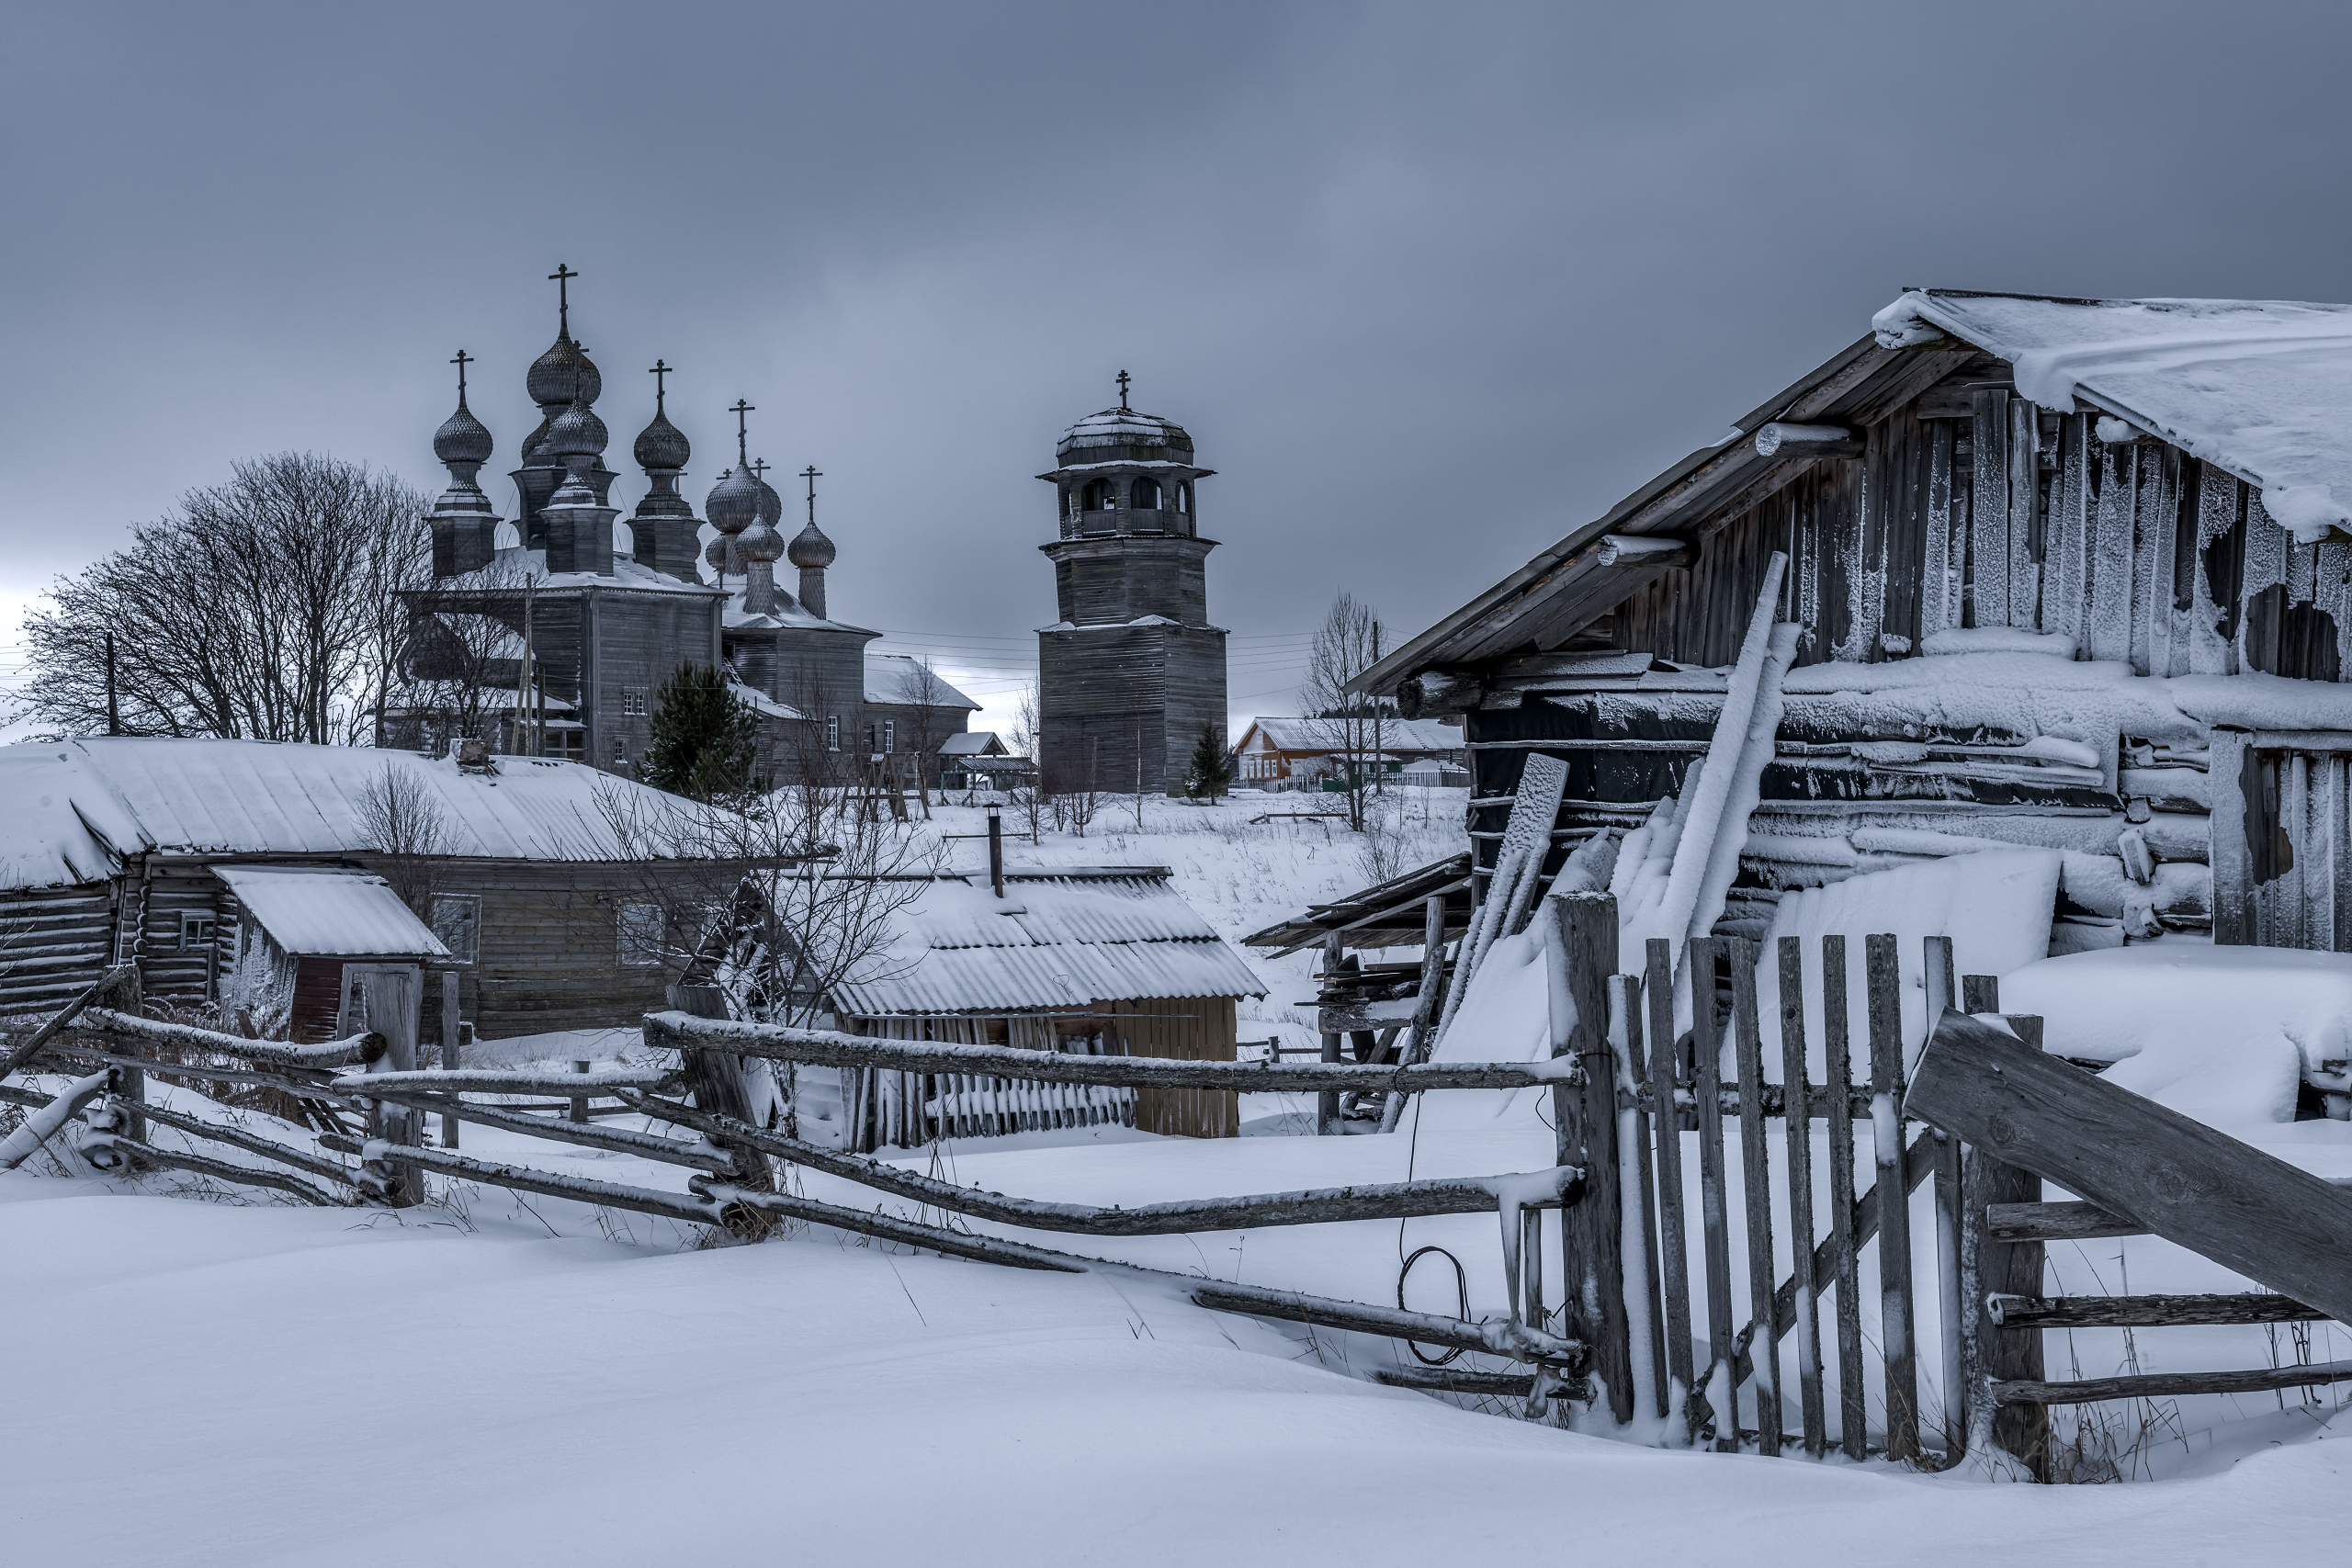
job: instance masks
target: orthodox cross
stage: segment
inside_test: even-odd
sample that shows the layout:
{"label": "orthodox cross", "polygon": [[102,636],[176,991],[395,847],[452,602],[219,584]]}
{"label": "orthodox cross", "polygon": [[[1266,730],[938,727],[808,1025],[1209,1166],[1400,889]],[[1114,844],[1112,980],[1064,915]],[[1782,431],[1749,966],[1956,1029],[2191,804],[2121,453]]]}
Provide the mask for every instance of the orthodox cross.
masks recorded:
{"label": "orthodox cross", "polygon": [[755,406],[748,404],[747,400],[739,398],[738,403],[726,411],[737,412],[739,421],[739,461],[748,466],[747,443],[747,423],[744,416],[750,412],[755,412]]}
{"label": "orthodox cross", "polygon": [[1127,372],[1122,369],[1115,378],[1120,389],[1121,402],[1122,412],[1130,412],[1128,405],[1128,388],[1131,378]]}
{"label": "orthodox cross", "polygon": [[657,375],[657,415],[662,412],[666,373],[671,373],[673,367],[667,367],[665,359],[657,358],[657,365],[647,372]]}
{"label": "orthodox cross", "polygon": [[821,472],[814,468],[812,464],[803,471],[802,477],[808,479],[808,510],[809,525],[814,527],[814,478],[822,477]]}
{"label": "orthodox cross", "polygon": [[465,368],[466,365],[475,361],[473,357],[461,348],[451,362],[458,367],[460,401],[463,402],[466,388],[466,378]]}
{"label": "orthodox cross", "polygon": [[560,262],[558,272],[548,276],[548,280],[558,281],[560,292],[560,335],[568,335],[568,280],[580,275]]}
{"label": "orthodox cross", "polygon": [[763,480],[764,472],[771,466],[764,458],[754,462],[751,466],[756,477]]}

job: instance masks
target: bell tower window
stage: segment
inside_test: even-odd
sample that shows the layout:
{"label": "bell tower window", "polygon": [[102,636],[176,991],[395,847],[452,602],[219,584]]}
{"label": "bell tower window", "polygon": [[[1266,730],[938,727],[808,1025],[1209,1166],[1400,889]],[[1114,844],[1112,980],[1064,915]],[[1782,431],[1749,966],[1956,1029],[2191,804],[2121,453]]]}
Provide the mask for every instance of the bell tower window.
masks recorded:
{"label": "bell tower window", "polygon": [[1149,478],[1140,478],[1134,481],[1131,491],[1133,508],[1139,511],[1159,510],[1161,504],[1161,493],[1159,482]]}

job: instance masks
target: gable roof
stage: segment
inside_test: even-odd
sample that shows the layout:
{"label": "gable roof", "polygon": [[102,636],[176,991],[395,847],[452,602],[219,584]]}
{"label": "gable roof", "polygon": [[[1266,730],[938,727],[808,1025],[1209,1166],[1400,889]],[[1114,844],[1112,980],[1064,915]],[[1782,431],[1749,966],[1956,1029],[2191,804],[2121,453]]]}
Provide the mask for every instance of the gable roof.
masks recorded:
{"label": "gable roof", "polygon": [[451,958],[449,951],[416,917],[380,876],[319,868],[220,864],[210,869],[236,897],[243,911],[288,954],[305,956]]}
{"label": "gable roof", "polygon": [[[1235,748],[1238,750],[1248,746],[1253,734],[1263,739],[1269,749],[1286,751],[1337,752],[1345,747],[1326,726],[1328,721],[1294,717],[1254,717]],[[1433,719],[1408,720],[1392,716],[1382,723],[1380,739],[1383,748],[1392,751],[1451,751],[1462,750],[1466,742],[1464,731]]]}
{"label": "gable roof", "polygon": [[1763,454],[1753,437],[1767,422],[1862,426],[1877,421],[1985,352],[2011,361],[2019,395],[2048,407],[2071,408],[2078,398],[2261,486],[2273,513],[2306,539],[2352,524],[2352,307],[2234,300],[2096,300],[1909,289],[1874,318],[1873,331],[1740,418],[1723,442],[1692,453],[1384,659],[1351,685],[1354,691],[1386,694],[1420,671],[1488,661],[1520,650],[1553,651],[1679,562],[1677,555],[1611,550],[1605,541],[1623,536],[1679,538],[1768,499],[1822,458],[1792,442]]}
{"label": "gable roof", "polygon": [[1266,989],[1240,957],[1172,887],[1164,867],[1113,867],[1006,873],[1006,897],[999,900],[987,884],[952,876],[933,881],[898,918],[890,944],[861,964],[836,991],[836,1002],[853,1016],[1084,1009],[1100,1000],[1262,996]]}
{"label": "gable roof", "polygon": [[968,731],[951,735],[944,740],[939,749],[942,756],[987,756],[1001,757],[1010,755],[996,732],[983,731]]}
{"label": "gable roof", "polygon": [[579,763],[503,756],[496,775],[460,771],[453,761],[402,751],[242,740],[89,738],[51,743],[28,742],[0,748],[0,889],[90,884],[115,874],[126,856],[152,851],[199,855],[336,853],[378,849],[368,828],[363,801],[390,768],[423,783],[447,824],[453,856],[572,862],[633,858],[605,809],[609,797],[667,812],[680,807],[677,798]]}
{"label": "gable roof", "polygon": [[[910,682],[922,680],[928,668],[910,656],[879,651],[869,647],[865,651],[865,702],[883,705],[915,705],[908,694]],[[935,671],[928,671],[928,679],[936,684],[932,700],[922,705],[978,711],[981,705],[945,682]]]}

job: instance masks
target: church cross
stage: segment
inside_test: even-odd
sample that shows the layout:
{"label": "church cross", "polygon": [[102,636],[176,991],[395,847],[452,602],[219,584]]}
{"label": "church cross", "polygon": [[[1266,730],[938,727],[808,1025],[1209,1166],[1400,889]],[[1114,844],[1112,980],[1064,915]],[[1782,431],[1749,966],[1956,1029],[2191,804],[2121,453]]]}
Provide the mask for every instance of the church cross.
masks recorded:
{"label": "church cross", "polygon": [[1128,389],[1131,379],[1130,375],[1122,368],[1115,378],[1120,389],[1121,402],[1122,412],[1131,412],[1128,406]]}
{"label": "church cross", "polygon": [[739,461],[748,466],[747,443],[747,423],[744,416],[750,412],[755,412],[755,406],[748,404],[747,400],[739,398],[738,403],[726,411],[737,413],[739,421]]}
{"label": "church cross", "polygon": [[581,275],[560,262],[558,272],[548,276],[548,280],[558,281],[560,293],[560,335],[568,335],[568,280]]}
{"label": "church cross", "polygon": [[751,465],[754,474],[763,481],[764,473],[771,465],[764,459],[755,461]]}
{"label": "church cross", "polygon": [[451,362],[458,367],[460,400],[463,401],[466,389],[465,365],[475,361],[473,357],[461,348]]}
{"label": "church cross", "polygon": [[662,411],[666,374],[671,373],[673,367],[667,367],[665,359],[657,358],[656,367],[650,367],[649,372],[657,376],[657,415]]}
{"label": "church cross", "polygon": [[812,464],[803,471],[802,477],[808,479],[808,506],[809,525],[814,527],[814,478],[822,477],[821,472],[814,468]]}

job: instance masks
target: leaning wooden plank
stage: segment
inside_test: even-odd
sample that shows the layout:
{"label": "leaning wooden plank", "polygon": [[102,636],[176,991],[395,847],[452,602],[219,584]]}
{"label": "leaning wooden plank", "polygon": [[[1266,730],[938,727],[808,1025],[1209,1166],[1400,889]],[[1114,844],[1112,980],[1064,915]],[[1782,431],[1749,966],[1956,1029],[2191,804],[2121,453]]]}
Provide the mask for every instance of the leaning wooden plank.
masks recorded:
{"label": "leaning wooden plank", "polygon": [[341,1066],[347,1060],[368,1058],[372,1043],[379,1046],[383,1037],[364,1032],[316,1045],[254,1040],[101,1008],[92,1008],[84,1013],[74,1032],[139,1040],[149,1043],[239,1056],[251,1061],[293,1067],[327,1068]]}
{"label": "leaning wooden plank", "polygon": [[1783,1421],[1778,1332],[1773,1309],[1775,1266],[1773,1256],[1768,1133],[1761,1102],[1762,1056],[1751,943],[1736,937],[1730,942],[1736,1060],[1737,1075],[1746,1239],[1751,1320],[1757,1326],[1749,1346],[1755,1362],[1760,1454],[1777,1457]]}
{"label": "leaning wooden plank", "polygon": [[343,1201],[293,1177],[216,1160],[181,1151],[164,1150],[119,1134],[96,1134],[87,1138],[82,1145],[85,1150],[111,1150],[143,1166],[175,1168],[229,1182],[286,1192],[315,1206],[343,1206]]}
{"label": "leaning wooden plank", "polygon": [[332,1078],[291,1068],[268,1071],[160,1063],[150,1058],[107,1052],[51,1042],[36,1064],[63,1060],[101,1063],[126,1068],[136,1067],[153,1077],[201,1084],[207,1082],[241,1083],[282,1089],[290,1094],[335,1100],[349,1098],[331,1087]]}
{"label": "leaning wooden plank", "polygon": [[1111,1235],[1169,1235],[1229,1229],[1493,1212],[1506,1196],[1521,1208],[1565,1201],[1576,1191],[1577,1174],[1572,1168],[1477,1179],[1429,1179],[1408,1182],[1112,1207],[1020,1199],[963,1187],[892,1165],[783,1136],[730,1118],[642,1094],[631,1094],[631,1103],[650,1116],[925,1204],[984,1220],[1030,1228]]}
{"label": "leaning wooden plank", "polygon": [[[1792,1325],[1797,1340],[1802,1427],[1805,1450],[1816,1458],[1826,1452],[1824,1371],[1819,1337],[1818,1290],[1815,1269],[1815,1228],[1813,1204],[1811,1126],[1807,1117],[1785,1117],[1785,1129],[1792,1249]],[[1802,940],[1784,936],[1778,942],[1783,1082],[1800,1101],[1810,1100],[1803,1002],[1804,975]],[[1949,421],[1938,423],[1948,430]]]}
{"label": "leaning wooden plank", "polygon": [[1434,1344],[1574,1368],[1582,1366],[1587,1348],[1579,1343],[1536,1331],[1510,1319],[1472,1322],[1254,1287],[1212,1281],[1193,1283],[1189,1292],[1194,1303],[1214,1310],[1312,1324],[1426,1344]]}
{"label": "leaning wooden plank", "polygon": [[41,1022],[28,1038],[9,1049],[5,1057],[0,1057],[0,1078],[6,1077],[32,1060],[44,1045],[90,1007],[138,973],[134,966],[123,965],[113,968],[65,1006]]}
{"label": "leaning wooden plank", "polygon": [[[737,1168],[732,1156],[698,1142],[691,1143],[651,1134],[520,1113],[526,1108],[478,1106],[452,1097],[404,1091],[373,1092],[379,1098],[462,1121],[495,1127],[549,1141],[625,1154],[724,1175]],[[633,1106],[621,1108],[624,1113],[637,1110]]]}
{"label": "leaning wooden plank", "polygon": [[[1888,1456],[1899,1461],[1920,1454],[1908,1201],[1881,1201],[1879,1217],[1882,1353],[1884,1360]],[[1876,932],[1865,937],[1877,1192],[1909,1193],[1903,1132],[1904,1078],[1900,981],[1894,936]]]}
{"label": "leaning wooden plank", "polygon": [[621,1089],[651,1089],[676,1079],[673,1072],[611,1067],[582,1074],[535,1074],[486,1069],[424,1069],[368,1075],[346,1074],[331,1080],[329,1087],[341,1094],[377,1099],[379,1090],[469,1093],[535,1093],[563,1094],[575,1089],[607,1094]]}
{"label": "leaning wooden plank", "polygon": [[2148,1234],[2149,1227],[2090,1203],[2076,1201],[1989,1203],[1986,1212],[1986,1235],[1992,1241],[2011,1242],[2083,1240]]}
{"label": "leaning wooden plank", "polygon": [[[1838,1345],[1841,1450],[1850,1460],[1863,1460],[1867,1448],[1867,1416],[1859,1300],[1859,1253],[1863,1241],[1847,1217],[1855,1212],[1854,1141],[1849,1119],[1832,1116],[1827,1123],[1832,1224],[1823,1245],[1832,1249],[1827,1269],[1815,1268],[1837,1283],[1836,1329]],[[1832,933],[1822,939],[1826,1078],[1833,1092],[1851,1088],[1845,937]]]}
{"label": "leaning wooden plank", "polygon": [[2032,1049],[2002,1030],[1956,1013],[1940,1021],[1922,1056],[1905,1109],[2018,1166],[2268,1287],[2323,1309],[2338,1321],[2352,1314],[2352,1193],[2170,1110]]}
{"label": "leaning wooden plank", "polygon": [[[986,1045],[898,1041],[774,1025],[693,1019],[680,1012],[645,1014],[644,1026],[647,1043],[662,1048],[722,1046],[740,1055],[835,1066],[867,1066],[932,1072],[974,1072],[1023,1079],[1129,1087],[1227,1089],[1244,1092],[1337,1089],[1419,1091],[1427,1089],[1542,1088],[1581,1079],[1573,1059],[1528,1063],[1429,1063],[1419,1065],[1230,1063],[1136,1056],[1090,1056]],[[436,1075],[418,1074],[416,1087],[441,1087],[422,1081]]]}
{"label": "leaning wooden plank", "polygon": [[111,1069],[76,1079],[41,1108],[34,1111],[4,1140],[0,1140],[0,1170],[15,1169],[114,1083],[116,1075]]}
{"label": "leaning wooden plank", "polygon": [[1991,1386],[1996,1402],[2050,1405],[2131,1399],[2180,1397],[2198,1394],[2257,1393],[2289,1388],[2322,1386],[2352,1380],[2352,1359],[2248,1371],[2136,1375],[2058,1383],[2017,1382],[1994,1382]]}
{"label": "leaning wooden plank", "polygon": [[[1989,1314],[1995,1325],[2010,1329],[2090,1327],[2143,1327],[2261,1324],[2327,1320],[2325,1312],[2287,1297],[2270,1293],[2157,1295],[2118,1297],[2040,1298],[1994,1293],[1988,1300]],[[2012,1379],[1996,1381],[2036,1382],[2040,1379]]]}

